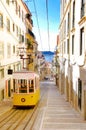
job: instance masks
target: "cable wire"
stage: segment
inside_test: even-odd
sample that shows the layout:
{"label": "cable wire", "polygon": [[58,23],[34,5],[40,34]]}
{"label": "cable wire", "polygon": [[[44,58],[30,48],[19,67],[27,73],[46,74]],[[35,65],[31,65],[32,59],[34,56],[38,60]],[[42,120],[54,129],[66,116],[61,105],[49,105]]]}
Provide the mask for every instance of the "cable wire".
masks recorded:
{"label": "cable wire", "polygon": [[[50,50],[50,41],[49,28],[49,24],[48,11],[48,0],[46,0],[46,8],[47,20],[47,26],[48,36],[48,40],[49,52]],[[41,44],[42,51],[43,49],[42,42],[40,30],[39,24],[37,11],[36,8],[35,0],[33,0],[34,7],[36,16],[37,23],[39,35]],[[26,2],[26,3],[30,1],[28,0],[24,2]]]}
{"label": "cable wire", "polygon": [[41,44],[42,51],[43,49],[42,42],[40,30],[39,24],[37,11],[36,8],[35,0],[33,0],[34,7],[36,16],[37,23],[39,35]]}
{"label": "cable wire", "polygon": [[[36,14],[36,18],[37,22],[38,30],[40,41],[41,47],[43,51],[43,49],[42,42],[40,30],[38,17],[37,11],[36,7],[35,0],[33,0],[34,8],[35,12],[34,13]],[[29,2],[32,2],[32,0],[25,0],[25,3],[28,5]]]}
{"label": "cable wire", "polygon": [[50,41],[49,28],[49,24],[48,11],[48,0],[46,0],[46,8],[47,20],[47,24],[48,36],[48,40],[49,52],[50,50]]}

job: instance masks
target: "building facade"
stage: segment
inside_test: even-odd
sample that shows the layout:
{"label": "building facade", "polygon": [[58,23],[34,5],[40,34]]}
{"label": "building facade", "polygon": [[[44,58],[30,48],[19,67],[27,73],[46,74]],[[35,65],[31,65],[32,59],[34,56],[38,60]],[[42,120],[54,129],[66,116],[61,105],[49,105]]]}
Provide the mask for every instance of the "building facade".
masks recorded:
{"label": "building facade", "polygon": [[38,56],[38,73],[40,77],[40,80],[44,80],[45,74],[46,76],[45,71],[46,71],[45,66],[46,61],[44,56],[41,51],[38,51],[37,58]]}
{"label": "building facade", "polygon": [[32,71],[38,72],[37,63],[38,65],[37,58],[37,53],[38,45],[34,34],[32,30],[33,25],[32,16],[32,15],[29,9],[25,3],[23,3],[24,6],[26,10],[25,19],[25,25],[26,29],[25,36],[25,42],[24,47],[22,43],[20,46],[20,58],[22,59],[23,63],[23,69],[26,69]]}
{"label": "building facade", "polygon": [[[25,17],[28,11],[26,6],[22,0],[0,0],[0,100],[11,97],[12,95],[12,89],[13,91],[12,84],[12,77],[11,73],[15,71],[20,70],[23,68],[23,63],[20,56],[19,56],[22,51],[22,49],[20,52],[20,48],[26,48],[26,17]],[[30,22],[29,24],[31,25]]]}
{"label": "building facade", "polygon": [[64,93],[65,95],[65,99],[70,102],[75,109],[86,119],[86,1],[84,0],[61,0],[60,5],[60,17],[59,36],[59,44],[57,48],[58,50],[59,48],[59,52],[58,56],[60,68],[59,79],[59,89],[62,94]]}

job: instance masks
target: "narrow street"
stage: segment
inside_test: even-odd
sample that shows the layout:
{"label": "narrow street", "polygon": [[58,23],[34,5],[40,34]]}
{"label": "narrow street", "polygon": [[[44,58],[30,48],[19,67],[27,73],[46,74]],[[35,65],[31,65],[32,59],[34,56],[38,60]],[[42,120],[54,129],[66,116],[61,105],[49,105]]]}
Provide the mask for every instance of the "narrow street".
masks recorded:
{"label": "narrow street", "polygon": [[[3,101],[0,108],[0,120],[3,120],[4,116],[6,116],[6,114],[10,114],[10,111],[13,111],[16,112],[16,110],[20,112],[23,111],[23,115],[22,113],[21,116],[18,117],[18,113],[16,116],[17,116],[17,120],[15,122],[15,116],[10,122],[10,120],[4,125],[3,126],[4,129],[0,128],[0,130],[14,130],[15,126],[16,128],[16,130],[20,130],[21,127],[21,130],[86,130],[86,121],[84,121],[84,120],[77,111],[74,110],[72,106],[71,106],[69,102],[66,102],[64,95],[61,95],[59,92],[57,87],[54,82],[48,81],[48,80],[40,83],[41,97],[40,101],[38,105],[36,114],[33,114],[33,118],[29,121],[26,119],[29,119],[28,113],[30,113],[30,109],[23,109],[17,110],[19,109],[14,109],[12,110],[12,101],[10,102]],[[26,115],[22,121],[21,119],[23,118],[23,116],[24,112]],[[26,125],[27,121],[28,121],[27,127],[23,127]],[[19,124],[18,123],[18,120],[21,121]],[[16,124],[18,124],[18,126],[18,127],[15,125]],[[10,117],[6,118],[8,120],[9,118]],[[0,125],[2,125],[1,122]],[[31,124],[31,128],[30,126]]]}
{"label": "narrow street", "polygon": [[24,0],[0,0],[0,130],[86,130],[86,0]]}

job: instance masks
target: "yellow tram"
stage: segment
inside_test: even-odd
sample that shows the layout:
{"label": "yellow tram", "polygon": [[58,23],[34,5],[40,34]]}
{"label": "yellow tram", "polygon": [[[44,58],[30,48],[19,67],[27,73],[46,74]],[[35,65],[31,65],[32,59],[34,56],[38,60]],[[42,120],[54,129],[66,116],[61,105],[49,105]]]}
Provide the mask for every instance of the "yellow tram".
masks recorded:
{"label": "yellow tram", "polygon": [[39,75],[34,72],[25,71],[24,69],[24,71],[14,72],[13,75],[13,92],[14,90],[13,95],[13,106],[32,106],[36,105],[37,101],[38,102],[40,98],[40,94],[39,79]]}

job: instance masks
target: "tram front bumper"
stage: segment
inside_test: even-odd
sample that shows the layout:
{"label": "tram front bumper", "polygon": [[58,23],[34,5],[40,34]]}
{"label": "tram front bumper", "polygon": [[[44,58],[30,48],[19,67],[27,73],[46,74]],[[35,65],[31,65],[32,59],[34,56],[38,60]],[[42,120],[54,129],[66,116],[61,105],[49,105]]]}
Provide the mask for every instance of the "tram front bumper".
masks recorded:
{"label": "tram front bumper", "polygon": [[14,94],[13,97],[13,106],[29,106],[36,105],[36,104],[39,99],[36,93],[28,94],[24,94],[26,93],[22,94]]}

